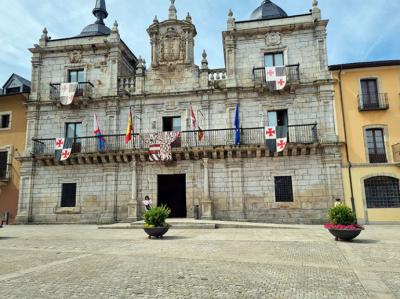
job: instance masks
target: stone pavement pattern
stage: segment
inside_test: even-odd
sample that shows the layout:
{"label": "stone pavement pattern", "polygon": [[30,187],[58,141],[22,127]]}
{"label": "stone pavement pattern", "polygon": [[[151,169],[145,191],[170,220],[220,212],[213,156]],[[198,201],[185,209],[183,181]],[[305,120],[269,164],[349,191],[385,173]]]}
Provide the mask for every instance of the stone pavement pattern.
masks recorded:
{"label": "stone pavement pattern", "polygon": [[350,243],[334,242],[325,230],[318,226],[293,226],[289,228],[196,230],[170,230],[164,240],[148,240],[142,230],[98,230],[96,226],[10,226],[0,230],[0,294],[6,298],[400,298],[400,226],[369,226],[356,242]]}

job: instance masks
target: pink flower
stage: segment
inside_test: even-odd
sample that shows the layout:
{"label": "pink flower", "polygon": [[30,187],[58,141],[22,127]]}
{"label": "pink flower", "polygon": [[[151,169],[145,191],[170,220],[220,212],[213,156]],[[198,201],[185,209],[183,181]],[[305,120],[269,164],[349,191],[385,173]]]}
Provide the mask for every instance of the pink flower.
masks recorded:
{"label": "pink flower", "polygon": [[364,230],[364,227],[360,225],[356,224],[346,225],[339,224],[337,225],[329,223],[327,224],[326,224],[323,226],[327,229],[345,230],[358,230],[356,229]]}

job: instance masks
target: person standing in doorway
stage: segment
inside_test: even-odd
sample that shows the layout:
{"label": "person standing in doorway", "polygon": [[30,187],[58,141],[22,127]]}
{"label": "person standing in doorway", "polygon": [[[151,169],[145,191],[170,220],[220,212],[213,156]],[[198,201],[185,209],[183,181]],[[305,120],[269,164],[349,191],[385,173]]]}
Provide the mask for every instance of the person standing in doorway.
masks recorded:
{"label": "person standing in doorway", "polygon": [[152,208],[151,204],[152,206],[152,202],[149,196],[145,196],[145,198],[143,202],[144,206],[145,204],[146,211],[150,210]]}

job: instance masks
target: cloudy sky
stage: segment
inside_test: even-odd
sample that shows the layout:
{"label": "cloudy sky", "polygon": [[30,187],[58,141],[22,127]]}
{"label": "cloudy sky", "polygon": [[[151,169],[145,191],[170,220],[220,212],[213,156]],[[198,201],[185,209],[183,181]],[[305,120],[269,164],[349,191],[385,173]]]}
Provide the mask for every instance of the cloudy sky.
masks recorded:
{"label": "cloudy sky", "polygon": [[[400,41],[399,37],[400,23],[400,0],[318,0],[324,18],[330,19],[328,30],[328,41],[329,63],[334,64],[358,61],[400,59]],[[0,87],[13,72],[30,79],[30,53],[27,49],[37,42],[43,29],[46,26],[52,39],[75,36],[87,25],[95,21],[91,13],[96,0],[0,0]],[[200,62],[202,49],[207,49],[210,68],[223,67],[223,57],[221,31],[226,30],[227,9],[232,8],[236,20],[246,20],[254,9],[260,4],[262,0],[176,0],[178,17],[182,19],[190,12],[198,32],[196,39],[196,64]],[[117,19],[122,38],[136,55],[145,57],[149,62],[150,52],[149,40],[146,31],[156,14],[161,22],[167,17],[169,0],[106,0],[109,16],[106,22],[110,28]],[[311,6],[312,0],[274,0],[290,15],[307,13]]]}

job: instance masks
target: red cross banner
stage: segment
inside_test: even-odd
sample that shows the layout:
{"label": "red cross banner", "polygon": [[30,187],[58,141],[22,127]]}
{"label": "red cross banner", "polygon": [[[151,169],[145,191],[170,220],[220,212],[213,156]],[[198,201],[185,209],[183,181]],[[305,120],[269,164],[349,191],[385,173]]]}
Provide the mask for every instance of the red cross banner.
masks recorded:
{"label": "red cross banner", "polygon": [[265,68],[266,76],[266,81],[268,88],[272,91],[281,90],[285,88],[287,81],[286,73],[285,71],[285,67],[283,66],[278,66],[274,67],[267,67]]}
{"label": "red cross banner", "polygon": [[73,101],[78,87],[78,83],[61,83],[60,90],[60,101],[62,105],[70,105]]}
{"label": "red cross banner", "polygon": [[265,135],[266,145],[271,152],[279,152],[277,153],[284,151],[287,145],[287,127],[282,126],[279,126],[275,127],[266,127],[265,130]]}
{"label": "red cross banner", "polygon": [[56,138],[55,143],[55,160],[58,161],[64,161],[68,159],[69,159],[70,155],[71,155],[72,149],[73,140],[70,138]]}

